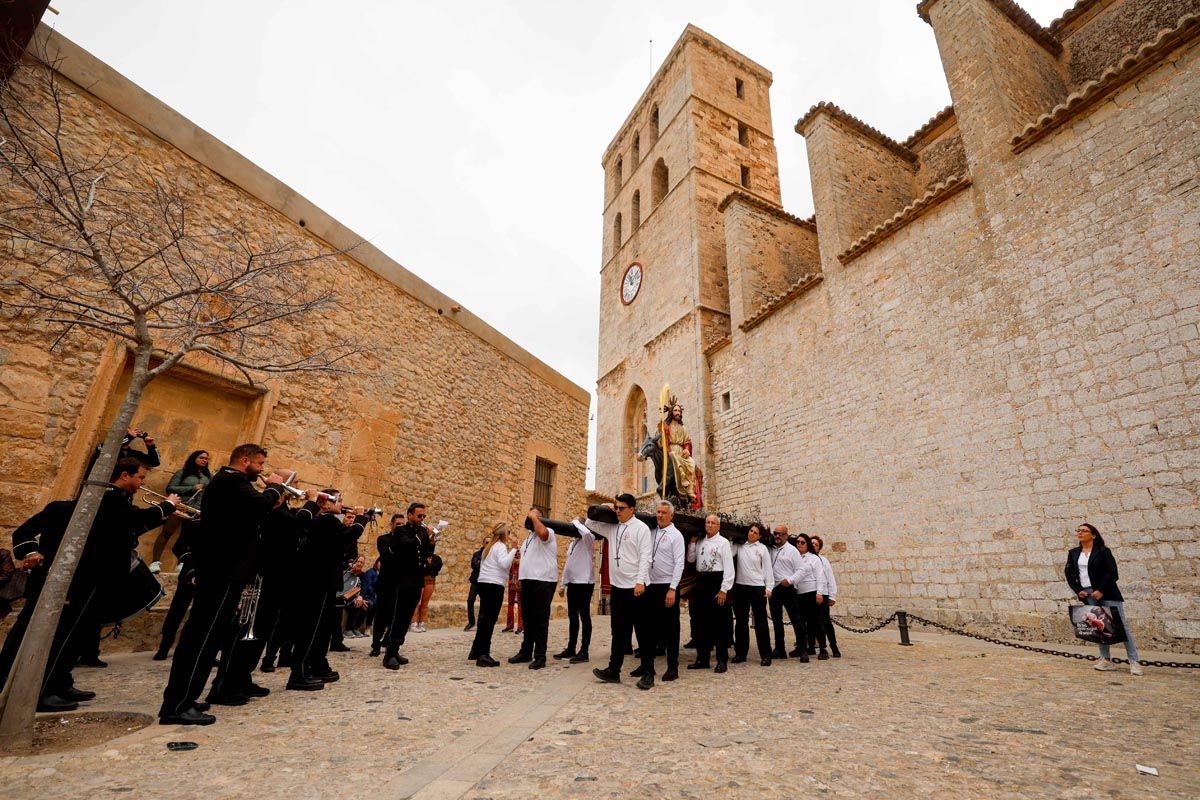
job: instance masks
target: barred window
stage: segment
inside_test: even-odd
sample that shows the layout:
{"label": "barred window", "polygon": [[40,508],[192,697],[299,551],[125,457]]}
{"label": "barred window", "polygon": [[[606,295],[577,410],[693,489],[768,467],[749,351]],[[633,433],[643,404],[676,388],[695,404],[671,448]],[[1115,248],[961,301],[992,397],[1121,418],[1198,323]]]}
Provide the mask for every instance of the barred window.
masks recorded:
{"label": "barred window", "polygon": [[535,459],[535,469],[532,505],[538,509],[544,518],[551,518],[551,501],[553,488],[554,476],[556,465],[550,461],[539,458]]}

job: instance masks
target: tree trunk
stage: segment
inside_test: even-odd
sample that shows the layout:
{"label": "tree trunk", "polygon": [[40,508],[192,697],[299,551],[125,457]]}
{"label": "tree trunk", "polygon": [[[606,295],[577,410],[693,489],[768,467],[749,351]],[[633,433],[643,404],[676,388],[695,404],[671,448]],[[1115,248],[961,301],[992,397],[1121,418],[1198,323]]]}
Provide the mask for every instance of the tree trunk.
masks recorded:
{"label": "tree trunk", "polygon": [[144,346],[136,349],[130,384],[125,397],[104,441],[99,457],[88,475],[17,654],[6,685],[0,695],[0,753],[28,753],[32,747],[35,714],[51,645],[75,570],[119,454],[121,442],[142,399],[148,376],[151,348]]}

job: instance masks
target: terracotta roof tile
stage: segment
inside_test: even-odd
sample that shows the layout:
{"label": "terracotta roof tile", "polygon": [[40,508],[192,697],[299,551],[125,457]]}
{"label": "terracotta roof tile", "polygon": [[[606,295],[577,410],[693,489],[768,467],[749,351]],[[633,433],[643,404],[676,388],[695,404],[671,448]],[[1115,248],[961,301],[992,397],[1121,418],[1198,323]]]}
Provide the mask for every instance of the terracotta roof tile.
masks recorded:
{"label": "terracotta roof tile", "polygon": [[954,109],[952,104],[938,112],[906,139],[902,144],[903,147],[910,149],[921,140],[924,136],[950,118],[954,116]]}
{"label": "terracotta roof tile", "polygon": [[730,335],[726,335],[712,343],[703,350],[706,357],[710,357],[715,353],[724,347],[730,344],[732,340]]}
{"label": "terracotta roof tile", "polygon": [[1069,27],[1072,22],[1095,6],[1102,3],[1107,2],[1107,0],[1077,0],[1073,6],[1065,11],[1049,25],[1048,30],[1056,37],[1060,35],[1064,28]]}
{"label": "terracotta roof tile", "polygon": [[1135,53],[1125,55],[1115,64],[1107,68],[1098,79],[1086,82],[1059,104],[1027,126],[1009,141],[1015,153],[1022,151],[1079,113],[1097,103],[1113,91],[1154,66],[1176,48],[1200,35],[1200,13],[1190,13],[1179,18],[1175,27],[1159,31],[1154,39],[1139,46]]}
{"label": "terracotta roof tile", "polygon": [[755,327],[782,307],[798,297],[823,280],[823,275],[819,273],[806,273],[784,291],[771,297],[758,307],[755,313],[738,326],[741,330],[747,331]]}
{"label": "terracotta roof tile", "polygon": [[762,199],[744,192],[735,190],[725,197],[718,206],[718,212],[722,212],[736,200],[764,211],[777,217],[799,225],[812,228],[815,233],[815,219],[801,219]]}
{"label": "terracotta roof tile", "polygon": [[848,126],[868,138],[872,139],[911,164],[915,164],[917,157],[911,150],[860,119],[846,112],[833,103],[822,101],[813,106],[805,115],[798,120],[795,126],[795,131],[804,136],[804,128],[820,114],[825,113],[841,121]]}
{"label": "terracotta roof tile", "polygon": [[967,175],[956,175],[934,185],[921,197],[911,203],[852,244],[838,258],[843,264],[847,264],[929,209],[943,202],[950,197],[968,187],[971,183]]}
{"label": "terracotta roof tile", "polygon": [[[1063,50],[1062,44],[1051,32],[1043,27],[1013,0],[990,0],[988,1],[1017,26],[1053,55],[1058,56]],[[929,11],[938,0],[922,0],[917,7],[918,14],[924,21],[929,22]]]}

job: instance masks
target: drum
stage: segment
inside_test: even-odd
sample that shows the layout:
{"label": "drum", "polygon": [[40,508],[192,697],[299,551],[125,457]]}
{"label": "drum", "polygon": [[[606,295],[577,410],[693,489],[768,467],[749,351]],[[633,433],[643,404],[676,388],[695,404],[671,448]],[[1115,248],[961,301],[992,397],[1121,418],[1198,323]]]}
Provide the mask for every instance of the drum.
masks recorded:
{"label": "drum", "polygon": [[162,586],[139,556],[134,556],[128,575],[114,586],[111,600],[101,609],[100,622],[105,625],[115,625],[120,624],[148,610],[158,603],[165,595]]}

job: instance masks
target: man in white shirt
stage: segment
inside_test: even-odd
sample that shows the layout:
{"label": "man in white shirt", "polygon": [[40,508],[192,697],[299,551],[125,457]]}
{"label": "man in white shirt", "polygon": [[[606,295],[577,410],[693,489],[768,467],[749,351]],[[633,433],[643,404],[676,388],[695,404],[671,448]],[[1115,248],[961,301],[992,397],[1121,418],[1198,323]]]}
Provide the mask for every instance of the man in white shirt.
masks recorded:
{"label": "man in white shirt", "polygon": [[[684,566],[686,546],[682,535],[672,523],[675,508],[669,501],[660,501],[656,509],[657,527],[651,532],[652,550],[649,582],[644,597],[644,612],[651,621],[651,637],[648,642],[639,635],[638,642],[644,659],[647,648],[651,653],[651,664],[660,644],[665,648],[666,666],[662,681],[672,681],[678,679],[678,666],[680,627],[680,614],[677,593]],[[640,678],[647,674],[640,665],[630,674]]]}
{"label": "man in white shirt", "polygon": [[538,509],[532,507],[527,514],[534,527],[521,545],[518,576],[521,588],[521,602],[523,606],[524,636],[519,652],[508,659],[509,663],[528,663],[530,669],[541,669],[545,667],[549,620],[554,592],[557,584],[557,539],[542,522]]}
{"label": "man in white shirt", "polygon": [[[570,663],[581,663],[589,661],[589,648],[592,631],[591,606],[595,583],[594,570],[594,556],[595,534],[584,526],[579,525],[571,542],[562,572],[560,596],[566,596],[569,621],[569,643],[563,651],[555,655],[554,659],[569,659]],[[577,640],[580,646],[576,650]]]}
{"label": "man in white shirt", "polygon": [[[803,622],[794,585],[799,578],[801,563],[799,551],[788,540],[788,527],[782,524],[774,526],[773,533],[774,546],[770,548],[773,576],[776,585],[769,599],[769,606],[774,628],[774,647],[772,653],[773,659],[786,659],[788,655],[783,617],[785,609],[799,647],[804,641]],[[801,648],[800,658],[802,663],[808,662],[808,654]]]}
{"label": "man in white shirt", "polygon": [[[634,517],[636,499],[629,493],[618,494],[611,507],[616,513],[617,523],[609,523],[586,519],[581,523],[598,536],[608,539],[608,567],[611,590],[611,609],[610,620],[612,636],[609,666],[603,669],[597,668],[592,671],[598,679],[605,682],[618,683],[626,650],[630,648],[633,629],[637,628],[640,641],[652,641],[647,616],[640,612],[639,601],[645,592],[652,555],[651,533],[647,525]],[[643,675],[638,684],[639,688],[648,689],[653,686],[653,667],[654,647],[644,648],[640,659],[650,675]]]}
{"label": "man in white shirt", "polygon": [[709,657],[715,646],[717,663],[714,671],[721,674],[727,671],[732,604],[728,595],[735,581],[735,569],[730,541],[719,534],[720,520],[716,514],[709,514],[705,520],[706,537],[688,545],[687,560],[696,564],[697,582],[691,593],[691,604],[695,611],[697,659],[688,669],[710,668]]}

